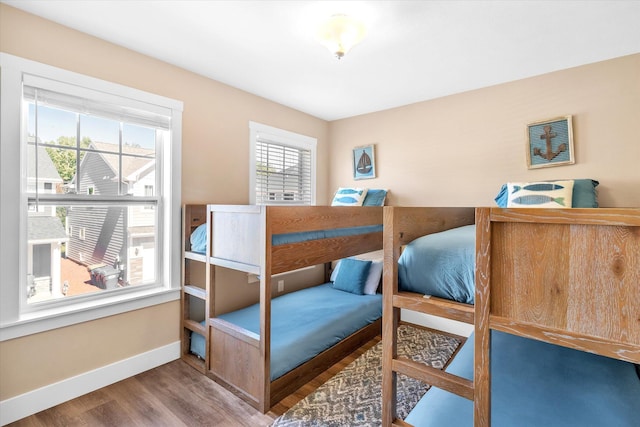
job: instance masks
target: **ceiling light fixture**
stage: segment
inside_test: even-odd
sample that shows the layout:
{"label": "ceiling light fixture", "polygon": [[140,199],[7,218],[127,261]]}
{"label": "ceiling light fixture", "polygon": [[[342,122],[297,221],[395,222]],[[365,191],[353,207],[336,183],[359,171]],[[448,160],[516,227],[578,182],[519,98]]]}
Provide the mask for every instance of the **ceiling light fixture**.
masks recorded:
{"label": "ceiling light fixture", "polygon": [[348,16],[343,14],[334,14],[318,29],[317,36],[319,42],[329,49],[330,52],[335,55],[337,59],[341,59],[351,48],[362,40],[366,33],[366,29],[363,23]]}

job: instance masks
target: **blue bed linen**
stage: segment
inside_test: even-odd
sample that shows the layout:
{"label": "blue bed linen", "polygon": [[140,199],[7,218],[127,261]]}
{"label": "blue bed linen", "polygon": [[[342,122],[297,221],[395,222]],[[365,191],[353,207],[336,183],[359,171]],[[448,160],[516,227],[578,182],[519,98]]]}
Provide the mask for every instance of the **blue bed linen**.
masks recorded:
{"label": "blue bed linen", "polygon": [[311,231],[291,233],[277,234],[272,236],[272,245],[274,246],[293,243],[298,243],[306,241],[328,238],[357,235],[383,231],[383,226],[381,225],[362,226]]}
{"label": "blue bed linen", "polygon": [[[341,228],[329,230],[320,230],[301,232],[272,235],[272,245],[275,246],[285,244],[295,243],[326,238],[346,236],[363,234],[375,232],[382,232],[384,226],[380,225],[374,225],[370,226],[365,226]],[[191,247],[191,251],[199,253],[206,253],[206,224],[202,224],[196,228],[190,237]]]}
{"label": "blue bed linen", "polygon": [[475,266],[475,225],[468,225],[420,237],[408,244],[403,251],[398,263],[398,270],[399,290],[425,294],[469,304],[474,304],[475,290],[474,274]]}
{"label": "blue bed linen", "polygon": [[207,232],[206,223],[198,226],[192,233],[190,237],[191,251],[199,253],[206,253],[206,244]]}
{"label": "blue bed linen", "polygon": [[[492,427],[567,427],[571,426],[590,427],[614,426],[619,427],[640,426],[640,381],[636,375],[633,364],[609,358],[504,333],[492,330]],[[469,400],[433,387],[425,394],[405,420],[416,427],[473,427],[473,403]],[[473,374],[473,339],[472,335],[451,363],[446,371],[471,379]]]}
{"label": "blue bed linen", "polygon": [[[330,283],[320,285],[294,292],[272,299],[271,308],[272,312],[271,331],[271,380],[276,379],[365,326],[379,319],[382,314],[382,295],[358,295],[334,289]],[[218,317],[258,334],[259,334],[259,303]],[[202,358],[204,354],[204,337],[193,332],[191,340],[191,351]]]}

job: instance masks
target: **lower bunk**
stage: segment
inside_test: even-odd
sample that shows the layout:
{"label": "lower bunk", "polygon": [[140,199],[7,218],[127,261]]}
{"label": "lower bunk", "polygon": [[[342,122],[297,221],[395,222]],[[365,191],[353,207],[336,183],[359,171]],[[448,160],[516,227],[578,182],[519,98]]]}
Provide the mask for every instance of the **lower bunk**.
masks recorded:
{"label": "lower bunk", "polygon": [[[525,427],[608,426],[631,427],[640,425],[640,378],[632,363],[539,341],[498,331],[492,331],[491,350],[492,377],[491,388],[491,418],[493,427]],[[404,421],[416,427],[471,427],[474,422],[473,401],[433,387],[422,398]],[[466,342],[447,368],[447,372],[472,380],[474,373],[474,336]]]}
{"label": "lower bunk", "polygon": [[[270,379],[271,383],[270,404],[274,404],[295,390],[335,362],[380,333],[382,310],[382,294],[360,295],[334,288],[334,283],[326,283],[273,298],[271,305]],[[231,331],[237,330],[238,334],[253,338],[255,344],[259,343],[260,319],[260,303],[210,319],[212,370],[225,373],[234,372],[241,376],[254,371],[243,365],[243,360],[227,360],[222,357],[216,357],[221,347],[225,345],[224,337]],[[205,337],[193,332],[190,346],[192,353],[205,358]],[[224,382],[238,383],[237,378],[215,378]],[[225,333],[216,335],[216,331]]]}

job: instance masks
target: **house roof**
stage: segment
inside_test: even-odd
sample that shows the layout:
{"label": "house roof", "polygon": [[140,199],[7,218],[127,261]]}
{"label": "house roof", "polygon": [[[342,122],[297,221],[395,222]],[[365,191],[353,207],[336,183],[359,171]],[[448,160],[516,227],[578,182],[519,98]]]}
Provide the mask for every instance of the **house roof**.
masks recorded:
{"label": "house roof", "polygon": [[[122,176],[126,178],[140,170],[139,179],[152,169],[147,167],[151,162],[155,162],[155,150],[138,147],[134,147],[127,145],[123,145],[122,150],[123,154],[129,154],[142,157],[122,156]],[[94,149],[102,151],[118,152],[118,144],[99,142],[91,142]],[[118,156],[101,155],[105,161],[113,171],[114,175],[118,170]]]}
{"label": "house roof", "polygon": [[[38,145],[37,149],[38,157],[37,155],[38,178],[41,181],[57,182],[60,183],[63,181],[50,157],[47,152],[45,147]],[[36,175],[36,162],[34,161],[35,157],[36,147],[34,144],[27,144],[27,176],[34,179]]]}
{"label": "house roof", "polygon": [[42,243],[67,241],[68,237],[59,219],[54,216],[29,216],[27,225],[28,229],[28,241],[31,243]]}

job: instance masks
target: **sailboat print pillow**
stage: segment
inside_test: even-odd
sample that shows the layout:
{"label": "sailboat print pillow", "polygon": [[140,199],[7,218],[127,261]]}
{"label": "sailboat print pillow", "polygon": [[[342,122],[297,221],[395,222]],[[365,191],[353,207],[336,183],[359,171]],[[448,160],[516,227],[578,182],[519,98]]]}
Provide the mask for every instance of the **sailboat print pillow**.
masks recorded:
{"label": "sailboat print pillow", "polygon": [[331,205],[334,206],[362,206],[362,205],[367,193],[367,188],[339,188],[334,197]]}
{"label": "sailboat print pillow", "polygon": [[507,207],[518,208],[572,208],[573,179],[564,181],[540,182],[507,183],[508,195]]}

